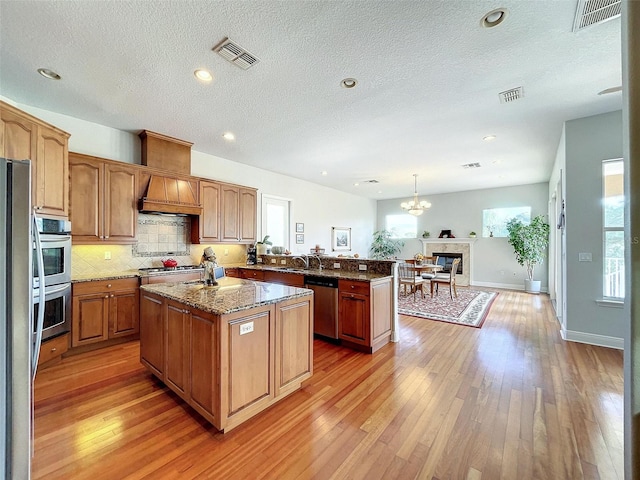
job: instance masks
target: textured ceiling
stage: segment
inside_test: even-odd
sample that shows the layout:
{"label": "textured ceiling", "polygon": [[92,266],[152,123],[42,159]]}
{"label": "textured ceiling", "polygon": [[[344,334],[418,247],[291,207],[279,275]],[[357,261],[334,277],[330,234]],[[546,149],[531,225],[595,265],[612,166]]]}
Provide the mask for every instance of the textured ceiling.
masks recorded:
{"label": "textured ceiling", "polygon": [[[621,85],[620,18],[575,33],[571,32],[577,1],[292,1],[0,1],[0,94],[15,101],[128,131],[151,130],[193,142],[195,150],[376,199],[410,197],[413,190],[413,173],[418,173],[418,189],[421,195],[548,181],[564,121],[622,108],[621,93],[597,96],[598,91]],[[252,69],[242,70],[211,50],[227,36],[261,59]],[[484,14],[497,7],[506,7],[509,15],[502,24],[489,30],[479,25]],[[498,93],[522,85],[525,98],[501,105]],[[215,77],[209,85],[198,82],[193,75],[195,68],[207,68]],[[46,80],[35,72],[43,66],[61,74],[61,81]],[[355,89],[341,88],[340,81],[347,76],[359,80]],[[225,130],[237,135],[234,143],[221,138]],[[480,162],[480,169],[462,169],[461,164]],[[496,134],[494,142],[483,142],[482,137]],[[378,184],[363,184],[373,178]]]}

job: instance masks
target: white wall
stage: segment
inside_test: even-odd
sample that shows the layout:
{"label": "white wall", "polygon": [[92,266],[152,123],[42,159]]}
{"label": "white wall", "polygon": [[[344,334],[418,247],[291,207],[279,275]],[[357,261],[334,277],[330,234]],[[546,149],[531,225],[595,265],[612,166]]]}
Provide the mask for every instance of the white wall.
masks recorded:
{"label": "white wall", "polygon": [[[350,227],[352,231],[352,251],[339,253],[367,255],[375,225],[376,209],[375,201],[311,183],[306,181],[241,164],[193,150],[191,170],[192,175],[258,188],[258,219],[262,218],[260,212],[261,194],[265,193],[292,199],[293,209],[291,220],[294,228],[296,222],[304,223],[305,244],[297,245],[293,234],[291,240],[291,249],[295,252],[307,252],[318,243],[331,254],[331,227]],[[75,152],[139,165],[141,148],[138,136],[139,131],[127,132],[16,102],[6,97],[0,97],[5,101],[71,134],[69,141],[69,150]],[[257,235],[262,239],[262,233],[259,226]]]}
{"label": "white wall", "polygon": [[[427,199],[432,203],[432,207],[418,218],[418,235],[425,230],[430,232],[432,237],[437,237],[442,229],[449,229],[457,237],[468,237],[469,231],[475,231],[478,235],[474,248],[472,271],[473,271],[472,285],[489,286],[514,289],[524,289],[525,269],[517,264],[513,251],[506,238],[482,238],[482,209],[521,206],[532,206],[532,216],[547,213],[548,195],[548,185],[544,183],[526,185],[470,191],[436,195],[421,195],[419,199]],[[378,201],[377,225],[379,229],[385,228],[385,215],[396,214],[404,213],[399,205],[404,199]],[[410,258],[422,249],[420,239],[405,239],[405,246],[398,258]],[[542,281],[542,289],[547,290],[547,261],[536,267],[534,274],[534,278]]]}
{"label": "white wall", "polygon": [[[603,285],[603,245],[602,222],[602,160],[622,158],[622,111],[608,113],[569,121],[565,125],[566,183],[566,320],[567,338],[598,343],[599,336],[602,344],[621,346],[625,333],[624,309],[598,305],[595,301],[602,299]],[[578,262],[578,256],[580,252],[592,253],[592,262]]]}

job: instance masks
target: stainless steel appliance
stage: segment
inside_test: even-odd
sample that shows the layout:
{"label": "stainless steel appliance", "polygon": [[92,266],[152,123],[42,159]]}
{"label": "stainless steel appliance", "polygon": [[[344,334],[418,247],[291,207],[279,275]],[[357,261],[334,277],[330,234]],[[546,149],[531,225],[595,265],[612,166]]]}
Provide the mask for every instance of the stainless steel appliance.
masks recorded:
{"label": "stainless steel appliance", "polygon": [[[44,318],[42,328],[42,341],[47,340],[56,336],[69,332],[71,324],[71,303],[72,299],[71,294],[72,290],[70,282],[57,285],[46,285],[44,293]],[[34,307],[34,318],[38,317],[42,302],[39,289],[34,289],[33,293]],[[34,336],[37,332],[37,326],[34,321]]]}
{"label": "stainless steel appliance", "polygon": [[[0,183],[2,190],[0,197],[0,255],[3,263],[0,275],[0,405],[6,406],[0,414],[0,477],[10,479],[30,479],[32,447],[32,382],[35,375],[44,312],[41,308],[34,341],[33,328],[32,234],[38,251],[40,242],[31,209],[31,179],[30,162],[0,159]],[[41,254],[37,254],[38,276],[44,278]]]}
{"label": "stainless steel appliance", "polygon": [[[36,221],[38,228],[42,250],[44,273],[47,285],[69,283],[71,279],[71,223],[65,220],[45,218],[37,218]],[[39,288],[40,280],[38,273],[36,270],[37,262],[33,262],[34,267],[33,276],[34,288]],[[36,255],[36,251],[34,247],[34,255]]]}
{"label": "stainless steel appliance", "polygon": [[338,279],[336,278],[307,275],[304,277],[305,287],[314,291],[314,334],[333,339],[338,339]]}

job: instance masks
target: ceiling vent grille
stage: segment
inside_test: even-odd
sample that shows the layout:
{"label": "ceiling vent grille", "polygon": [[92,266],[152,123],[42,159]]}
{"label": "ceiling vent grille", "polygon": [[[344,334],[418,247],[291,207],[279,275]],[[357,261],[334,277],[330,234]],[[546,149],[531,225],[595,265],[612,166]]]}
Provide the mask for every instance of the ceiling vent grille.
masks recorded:
{"label": "ceiling vent grille", "polygon": [[519,87],[511,89],[499,93],[500,103],[504,104],[513,102],[524,97],[523,87]]}
{"label": "ceiling vent grille", "polygon": [[222,43],[212,49],[220,54],[224,58],[230,62],[243,69],[246,70],[260,61],[258,58],[230,39],[226,38]]}
{"label": "ceiling vent grille", "polygon": [[370,179],[372,180],[367,180],[362,183],[372,184],[376,184],[380,183],[379,181],[375,179]]}
{"label": "ceiling vent grille", "polygon": [[574,21],[573,32],[575,32],[594,25],[599,24],[618,17],[621,15],[621,0],[579,0]]}
{"label": "ceiling vent grille", "polygon": [[464,164],[461,166],[465,169],[471,169],[480,168],[481,166],[481,164],[477,162],[475,162],[473,163]]}

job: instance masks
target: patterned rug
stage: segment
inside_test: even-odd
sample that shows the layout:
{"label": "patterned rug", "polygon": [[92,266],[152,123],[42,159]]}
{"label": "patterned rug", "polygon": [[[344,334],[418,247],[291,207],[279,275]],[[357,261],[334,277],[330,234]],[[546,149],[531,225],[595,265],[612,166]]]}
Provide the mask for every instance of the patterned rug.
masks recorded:
{"label": "patterned rug", "polygon": [[448,288],[441,288],[439,294],[431,298],[427,291],[424,300],[418,290],[415,297],[411,294],[405,296],[401,290],[399,298],[398,310],[400,314],[464,325],[480,328],[486,317],[494,300],[497,296],[497,292],[488,292],[463,288],[458,288],[458,297],[451,300],[449,295]]}

